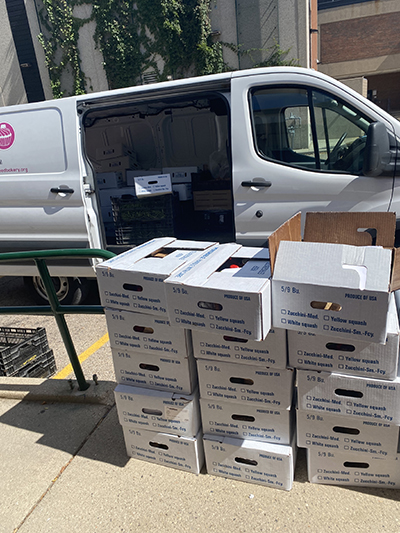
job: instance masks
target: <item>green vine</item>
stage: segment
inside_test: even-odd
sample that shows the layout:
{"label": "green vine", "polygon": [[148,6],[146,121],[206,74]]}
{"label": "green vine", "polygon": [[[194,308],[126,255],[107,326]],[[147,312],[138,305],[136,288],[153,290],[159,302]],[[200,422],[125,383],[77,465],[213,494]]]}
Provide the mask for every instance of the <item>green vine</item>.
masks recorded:
{"label": "green vine", "polygon": [[44,49],[46,65],[49,71],[51,86],[54,97],[57,99],[65,95],[61,88],[61,76],[63,72],[69,68],[72,70],[73,78],[73,94],[85,94],[85,77],[81,69],[80,59],[77,44],[79,28],[84,22],[73,17],[72,8],[66,0],[42,0],[47,13],[46,17],[41,17],[43,24],[47,31],[49,37],[45,37],[42,32],[38,37]]}
{"label": "green vine", "polygon": [[[191,75],[196,76],[222,72],[231,69],[223,62],[223,46],[229,47],[237,53],[251,55],[254,50],[244,51],[227,43],[216,42],[213,37],[210,20],[210,0],[43,0],[43,9],[40,14],[45,30],[39,37],[45,52],[46,64],[48,68],[54,97],[66,96],[61,83],[62,76],[65,71],[72,71],[73,81],[72,94],[84,94],[87,80],[82,70],[78,47],[79,29],[88,22],[95,21],[96,25],[94,39],[103,56],[103,64],[110,89],[121,88],[142,83],[144,74],[150,71],[155,74],[157,81],[165,80],[171,77],[175,79]],[[282,51],[277,44],[272,50],[270,58],[257,66],[264,66],[272,64],[296,64],[283,61],[288,51]],[[73,15],[74,8],[80,5],[92,6],[91,16],[82,20]]]}

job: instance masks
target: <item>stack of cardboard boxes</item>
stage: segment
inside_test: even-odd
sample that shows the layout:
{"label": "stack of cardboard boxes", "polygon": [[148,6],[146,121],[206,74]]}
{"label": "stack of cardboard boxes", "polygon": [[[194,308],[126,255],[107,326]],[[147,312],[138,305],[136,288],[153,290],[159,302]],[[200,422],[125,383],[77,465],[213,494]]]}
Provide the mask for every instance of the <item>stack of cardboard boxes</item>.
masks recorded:
{"label": "stack of cardboard boxes", "polygon": [[[280,243],[276,258],[272,286],[273,324],[288,328],[289,350],[289,364],[298,369],[298,395],[297,428],[298,445],[307,448],[309,481],[318,483],[359,486],[374,486],[396,488],[400,486],[400,466],[398,462],[398,450],[400,415],[400,381],[397,376],[398,364],[399,326],[394,298],[390,291],[397,288],[397,276],[396,255],[392,249],[395,230],[395,215],[387,213],[374,214],[362,213],[315,213],[307,215],[303,242],[289,239]],[[376,239],[375,246],[365,246],[366,231]],[[292,237],[299,234],[292,229],[289,233]]]}
{"label": "stack of cardboard boxes", "polygon": [[170,326],[167,313],[163,282],[177,268],[210,247],[212,243],[181,241],[171,238],[160,238],[145,243],[99,265],[97,271],[101,301],[105,311],[116,378],[118,385],[115,391],[116,404],[129,456],[158,463],[198,474],[204,462],[201,437],[196,368],[192,350],[191,333],[187,328],[177,329]]}
{"label": "stack of cardboard boxes", "polygon": [[292,487],[295,458],[295,448],[293,440],[292,405],[294,386],[294,372],[287,367],[286,330],[270,331],[271,319],[271,289],[269,251],[262,248],[248,248],[235,244],[226,244],[214,247],[167,278],[165,282],[168,310],[171,322],[178,326],[192,328],[194,352],[197,362],[202,422],[207,471],[213,474],[287,490]]}
{"label": "stack of cardboard boxes", "polygon": [[[269,249],[244,247],[237,244],[187,243],[169,238],[155,239],[97,266],[101,297],[106,313],[117,381],[116,401],[129,455],[199,473],[203,445],[208,473],[287,490],[292,487],[297,444],[307,449],[310,482],[362,486],[400,487],[398,452],[400,417],[400,380],[397,376],[399,352],[399,324],[392,292],[400,288],[400,278],[393,244],[396,215],[387,213],[308,213],[302,241],[300,215],[295,216],[269,238]],[[189,455],[181,453],[180,442]],[[294,383],[297,368],[297,389]]]}

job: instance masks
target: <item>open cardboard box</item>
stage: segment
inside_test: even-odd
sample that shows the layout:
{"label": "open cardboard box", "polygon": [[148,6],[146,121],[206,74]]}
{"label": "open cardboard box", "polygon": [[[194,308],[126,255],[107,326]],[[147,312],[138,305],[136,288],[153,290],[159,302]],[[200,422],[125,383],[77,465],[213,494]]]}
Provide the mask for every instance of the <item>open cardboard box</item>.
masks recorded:
{"label": "open cardboard box", "polygon": [[202,253],[214,243],[208,242],[179,240],[172,237],[163,237],[154,239],[129,250],[97,265],[96,271],[101,302],[104,307],[126,310],[160,316],[167,316],[167,307],[163,281],[177,269],[191,259]]}
{"label": "open cardboard box", "polygon": [[400,273],[397,249],[393,249],[396,223],[396,213],[307,213],[303,241],[301,241],[300,213],[289,220],[269,238],[272,272],[272,326],[301,331],[310,331],[316,334],[363,340],[382,344],[386,342],[388,309],[390,293],[400,288]]}
{"label": "open cardboard box", "polygon": [[229,335],[259,341],[265,339],[271,327],[270,280],[270,272],[269,250],[265,248],[246,247],[233,243],[212,246],[201,255],[193,259],[165,280],[168,311],[171,325],[217,334]]}

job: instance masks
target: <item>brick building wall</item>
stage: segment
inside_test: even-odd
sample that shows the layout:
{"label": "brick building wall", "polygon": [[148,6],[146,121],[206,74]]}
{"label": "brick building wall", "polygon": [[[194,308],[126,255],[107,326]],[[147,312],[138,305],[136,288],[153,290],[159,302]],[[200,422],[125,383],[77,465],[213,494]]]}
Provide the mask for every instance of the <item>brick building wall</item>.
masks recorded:
{"label": "brick building wall", "polygon": [[320,28],[320,60],[322,64],[363,59],[400,53],[400,36],[399,32],[400,24],[400,11],[397,13],[388,13],[379,15],[339,21],[323,24]]}

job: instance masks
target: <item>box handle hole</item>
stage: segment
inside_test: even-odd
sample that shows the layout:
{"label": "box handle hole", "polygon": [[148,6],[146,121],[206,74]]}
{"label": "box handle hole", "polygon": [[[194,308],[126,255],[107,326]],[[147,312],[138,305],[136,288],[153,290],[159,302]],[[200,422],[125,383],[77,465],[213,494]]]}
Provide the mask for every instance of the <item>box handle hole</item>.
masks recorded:
{"label": "box handle hole", "polygon": [[142,286],[133,284],[125,283],[124,285],[123,283],[123,288],[128,291],[138,292],[142,292],[143,291],[143,287]]}
{"label": "box handle hole", "polygon": [[341,305],[336,303],[330,302],[326,302],[312,301],[310,304],[312,308],[316,309],[334,311],[336,312],[341,311],[342,307]]}
{"label": "box handle hole", "polygon": [[159,371],[160,369],[158,366],[145,363],[141,363],[140,362],[139,367],[144,370],[155,371]]}
{"label": "box handle hole", "polygon": [[358,435],[360,434],[360,430],[356,428],[344,427],[339,426],[336,426],[332,428],[335,433],[349,434],[352,435]]}
{"label": "box handle hole", "polygon": [[150,441],[149,444],[150,446],[165,450],[167,450],[170,448],[166,445],[161,443],[153,442],[155,441]]}
{"label": "box handle hole", "polygon": [[253,466],[257,466],[257,461],[246,458],[236,457],[235,460],[236,463],[243,464]]}
{"label": "box handle hole", "polygon": [[247,343],[248,341],[248,339],[236,338],[237,337],[227,336],[223,336],[223,339],[228,342],[234,342],[243,343]]}
{"label": "box handle hole", "polygon": [[162,415],[162,411],[155,409],[143,408],[142,411],[145,414],[157,416],[161,416]]}
{"label": "box handle hole", "polygon": [[348,344],[330,342],[326,344],[326,348],[329,350],[339,351],[344,352],[354,352],[355,350],[355,346]]}
{"label": "box handle hole", "polygon": [[254,381],[248,378],[235,377],[231,377],[230,380],[231,383],[238,384],[249,385],[253,385],[254,383]]}
{"label": "box handle hole", "polygon": [[150,328],[152,327],[138,326],[134,326],[133,329],[133,331],[140,333],[152,334],[154,333],[154,329]]}
{"label": "box handle hole", "polygon": [[350,468],[364,469],[368,469],[370,467],[369,463],[359,462],[347,461],[343,463],[344,466]]}
{"label": "box handle hole", "polygon": [[363,393],[360,391],[351,390],[345,389],[341,389],[339,388],[335,390],[335,394],[339,396],[342,396],[354,398],[361,398],[363,397]]}
{"label": "box handle hole", "polygon": [[252,416],[242,415],[233,414],[231,418],[234,420],[249,422],[253,422],[255,421],[255,417]]}
{"label": "box handle hole", "polygon": [[217,311],[221,311],[223,309],[222,305],[218,303],[212,302],[199,301],[197,305],[198,305],[199,308],[204,309]]}

